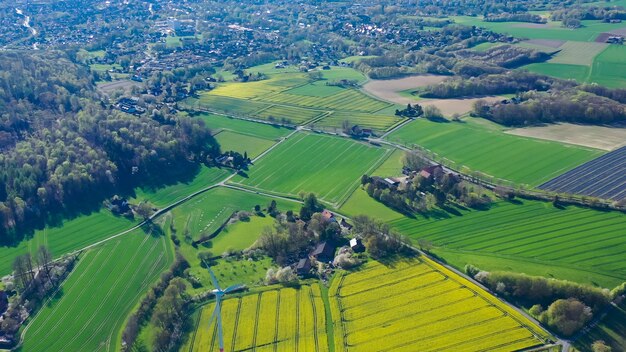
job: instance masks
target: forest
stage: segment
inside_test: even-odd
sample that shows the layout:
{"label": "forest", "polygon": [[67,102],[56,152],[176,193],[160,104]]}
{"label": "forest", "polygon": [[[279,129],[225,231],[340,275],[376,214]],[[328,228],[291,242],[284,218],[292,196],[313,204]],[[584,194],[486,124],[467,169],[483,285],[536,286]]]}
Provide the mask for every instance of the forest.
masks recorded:
{"label": "forest", "polygon": [[50,51],[43,53],[6,52],[0,54],[0,173],[0,242],[11,243],[19,239],[24,233],[57,219],[98,207],[103,199],[140,185],[166,183],[180,176],[181,169],[191,173],[201,163],[210,163],[219,152],[219,146],[201,120],[171,115],[164,124],[148,117],[138,117],[114,110],[106,105],[96,88],[93,77],[87,68],[73,63],[65,52]]}

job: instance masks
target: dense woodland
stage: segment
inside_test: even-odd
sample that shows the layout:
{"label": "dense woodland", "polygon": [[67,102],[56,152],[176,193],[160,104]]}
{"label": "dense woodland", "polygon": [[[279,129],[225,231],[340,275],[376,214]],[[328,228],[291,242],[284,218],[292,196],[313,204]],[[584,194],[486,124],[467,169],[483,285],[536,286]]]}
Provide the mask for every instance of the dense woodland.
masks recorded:
{"label": "dense woodland", "polygon": [[5,52],[0,55],[0,204],[0,241],[11,242],[18,239],[24,232],[53,219],[56,215],[65,215],[94,208],[106,197],[134,186],[169,182],[180,175],[171,173],[173,169],[193,172],[199,163],[210,162],[219,151],[219,147],[202,121],[173,116],[166,125],[147,117],[138,117],[109,109],[102,101],[94,85],[93,78],[87,69],[75,64],[62,52],[28,54],[21,52]]}

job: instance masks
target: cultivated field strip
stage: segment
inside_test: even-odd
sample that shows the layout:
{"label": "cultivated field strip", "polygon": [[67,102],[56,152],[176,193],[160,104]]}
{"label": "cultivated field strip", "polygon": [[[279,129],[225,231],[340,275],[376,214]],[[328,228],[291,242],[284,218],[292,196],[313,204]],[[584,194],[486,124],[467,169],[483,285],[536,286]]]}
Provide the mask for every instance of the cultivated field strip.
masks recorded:
{"label": "cultivated field strip", "polygon": [[[401,262],[393,268],[371,261],[364,270],[341,274],[333,280],[329,292],[331,302],[331,312],[335,326],[335,351],[440,351],[444,350],[465,351],[487,350],[492,351],[509,351],[543,345],[547,336],[543,331],[519,314],[476,286],[428,259],[421,257],[408,262]],[[371,290],[360,291],[369,284]]]}
{"label": "cultivated field strip", "polygon": [[239,175],[233,178],[231,182],[255,190],[261,190],[287,196],[296,197],[300,191],[314,192],[323,200],[337,204],[345,200],[359,184],[361,175],[369,173],[386,159],[391,154],[392,150],[373,146],[349,140],[329,136],[304,133],[299,133],[278,146],[270,153],[265,156],[250,167],[247,177]]}
{"label": "cultivated field strip", "polygon": [[509,203],[500,203],[488,212],[474,212],[443,220],[425,221],[402,219],[391,222],[392,227],[409,236],[429,239],[439,246],[452,249],[505,256],[511,258],[522,258],[557,263],[567,266],[608,273],[622,277],[626,276],[626,263],[619,257],[626,249],[626,239],[623,232],[626,227],[626,216],[618,212],[601,212],[572,206],[564,209],[555,208],[549,204],[528,201],[523,206]]}
{"label": "cultivated field strip", "polygon": [[539,186],[540,189],[561,193],[569,193],[585,195],[600,198],[619,200],[626,199],[626,146],[625,146],[586,163],[547,182]]}
{"label": "cultivated field strip", "polygon": [[404,118],[400,118],[392,114],[375,114],[365,113],[349,112],[335,111],[315,123],[315,126],[341,129],[344,121],[349,121],[351,126],[357,124],[362,128],[368,128],[377,131],[385,132],[407,120]]}
{"label": "cultivated field strip", "polygon": [[[326,331],[325,312],[318,284],[310,286],[302,286],[298,289],[292,288],[283,288],[256,293],[239,298],[228,299],[223,302],[222,311],[224,330],[225,351],[312,352],[328,352],[328,345]],[[215,324],[207,325],[215,305],[211,304],[203,308],[198,319],[197,330],[182,351],[219,351]]]}
{"label": "cultivated field strip", "polygon": [[391,104],[378,100],[372,98],[355,89],[346,89],[333,95],[325,97],[290,94],[286,92],[282,92],[265,95],[260,100],[266,102],[307,107],[312,108],[332,110],[342,111],[361,112],[373,113],[391,106]]}
{"label": "cultivated field strip", "polygon": [[24,351],[115,351],[119,345],[118,334],[131,309],[145,291],[173,261],[173,256],[164,237],[152,237],[137,230],[129,235],[88,251],[80,261],[76,269],[62,286],[60,296],[42,309],[29,326],[26,332],[24,347]]}

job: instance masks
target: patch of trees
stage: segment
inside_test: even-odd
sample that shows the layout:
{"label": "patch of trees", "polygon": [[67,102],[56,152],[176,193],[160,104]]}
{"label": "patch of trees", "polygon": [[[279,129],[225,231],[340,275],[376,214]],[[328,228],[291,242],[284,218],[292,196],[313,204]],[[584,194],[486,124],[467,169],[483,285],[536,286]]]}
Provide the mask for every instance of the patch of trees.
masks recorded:
{"label": "patch of trees", "polygon": [[563,335],[570,336],[582,328],[592,317],[594,312],[599,312],[610,302],[611,296],[608,290],[572,282],[509,272],[485,272],[471,266],[466,266],[466,272],[496,292],[512,299],[527,307],[533,306],[529,312],[548,325],[554,328]]}
{"label": "patch of trees", "polygon": [[526,12],[520,13],[503,13],[486,16],[484,17],[483,21],[488,22],[518,22],[541,23],[547,23],[547,19],[546,19],[539,15],[533,14]]}
{"label": "patch of trees", "polygon": [[555,83],[555,79],[545,76],[527,72],[515,70],[500,74],[490,74],[477,77],[472,77],[468,79],[459,77],[450,78],[440,83],[428,86],[422,96],[432,98],[439,98],[443,99],[474,96],[506,94],[511,94],[533,90],[541,91],[545,91],[551,88]]}
{"label": "patch of trees", "polygon": [[483,65],[488,64],[508,69],[520,67],[528,64],[542,62],[550,59],[551,55],[547,53],[531,49],[506,44],[504,45],[497,46],[483,52],[468,50],[459,51],[455,53],[456,57],[460,60],[469,60]]}
{"label": "patch of trees", "polygon": [[16,335],[24,319],[33,314],[40,308],[46,299],[56,292],[60,284],[73,268],[78,256],[66,256],[54,262],[52,254],[46,246],[40,246],[34,255],[27,253],[16,257],[13,263],[13,281],[5,285],[5,291],[17,291],[17,296],[11,300],[0,324],[0,333],[11,339]]}
{"label": "patch of trees", "polygon": [[369,254],[374,258],[378,260],[388,258],[399,255],[413,255],[415,254],[411,247],[411,241],[406,237],[392,230],[389,225],[365,215],[360,215],[353,218],[354,226],[354,233],[359,235],[363,240],[363,242]]}
{"label": "patch of trees", "polygon": [[578,6],[573,7],[567,7],[553,11],[551,14],[551,19],[555,21],[563,21],[565,22],[573,20],[578,20],[579,22],[582,20],[609,20],[613,19],[626,20],[626,10],[607,7],[585,6],[586,7]]}
{"label": "patch of trees", "polygon": [[482,101],[476,101],[474,108],[474,114],[507,126],[523,126],[543,123],[566,122],[594,124],[611,124],[626,121],[626,106],[614,100],[582,91],[572,89],[568,90],[552,90],[548,92],[529,92],[518,95],[521,103],[511,104],[503,104],[499,103],[489,104]]}
{"label": "patch of trees", "polygon": [[395,115],[398,116],[413,118],[416,118],[422,115],[424,112],[423,107],[418,104],[410,105],[412,104],[407,104],[407,107],[401,110],[397,109],[396,108]]}
{"label": "patch of trees", "polygon": [[[189,267],[189,263],[185,259],[180,253],[176,252],[176,257],[174,262],[168,270],[162,274],[159,282],[150,288],[140,303],[136,311],[129,317],[122,335],[122,350],[129,351],[136,347],[137,337],[141,328],[148,324],[152,318],[161,297],[164,296],[172,281],[185,275],[186,271]],[[162,303],[160,309],[164,307],[166,303]],[[167,338],[168,344],[173,339]],[[147,340],[142,343],[150,343]]]}
{"label": "patch of trees", "polygon": [[103,200],[139,185],[154,186],[175,180],[194,170],[201,163],[211,162],[219,152],[219,146],[202,121],[172,116],[166,125],[147,117],[138,117],[111,110],[99,102],[101,98],[95,88],[88,71],[69,61],[63,53],[51,52],[29,54],[6,52],[0,55],[0,103],[0,240],[4,243],[17,241],[26,233],[58,218],[98,207]]}

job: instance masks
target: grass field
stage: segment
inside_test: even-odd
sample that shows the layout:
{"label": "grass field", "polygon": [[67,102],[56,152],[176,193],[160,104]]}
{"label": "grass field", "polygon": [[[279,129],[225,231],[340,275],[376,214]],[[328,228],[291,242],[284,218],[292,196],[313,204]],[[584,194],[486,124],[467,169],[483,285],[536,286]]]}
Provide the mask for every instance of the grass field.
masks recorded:
{"label": "grass field", "polygon": [[[390,106],[391,104],[371,98],[357,90],[353,89],[343,89],[343,90],[327,97],[320,96],[293,94],[285,92],[270,94],[263,96],[262,100],[266,102],[271,102],[279,104],[293,105],[319,109],[335,110],[357,112],[365,112],[372,113]],[[324,86],[320,86],[319,89],[328,89]]]}
{"label": "grass field", "polygon": [[388,136],[389,140],[408,145],[417,144],[451,160],[459,166],[463,165],[474,171],[478,171],[495,177],[509,180],[514,182],[536,186],[603,153],[603,151],[582,147],[565,145],[555,142],[508,135],[490,124],[485,126],[477,123],[478,121],[468,120],[464,123],[438,123],[420,119],[406,125]]}
{"label": "grass field", "polygon": [[588,66],[592,65],[596,56],[606,49],[609,45],[604,43],[567,41],[557,49],[561,51],[548,61],[551,63],[577,65],[584,65]]}
{"label": "grass field", "polygon": [[524,66],[524,69],[537,73],[564,79],[573,79],[580,83],[585,83],[589,75],[590,67],[582,65],[561,64],[553,63],[537,63]]}
{"label": "grass field", "polygon": [[213,168],[209,168],[202,166],[196,174],[188,176],[186,180],[177,183],[156,188],[141,188],[136,190],[134,197],[135,201],[142,201],[146,200],[158,207],[163,207],[171,204],[187,196],[210,186],[222,180],[228,176],[230,171],[226,169]]}
{"label": "grass field", "polygon": [[239,221],[224,228],[217,237],[210,241],[210,246],[206,246],[210,251],[216,254],[220,254],[229,249],[234,250],[243,250],[253,245],[260,236],[265,227],[273,227],[275,220],[274,218],[268,216],[262,217],[256,216],[252,216],[250,221]]}
{"label": "grass field", "polygon": [[301,125],[320,117],[328,112],[321,110],[302,108],[293,106],[273,105],[265,109],[259,110],[252,115],[254,117],[270,121],[281,121],[285,119],[289,120],[291,124]]}
{"label": "grass field", "polygon": [[47,245],[54,257],[59,257],[66,253],[79,249],[119,232],[131,227],[135,222],[122,217],[117,217],[113,215],[107,210],[101,210],[88,215],[83,215],[73,219],[65,221],[58,226],[49,226],[42,230],[37,230],[30,239],[22,241],[19,245],[12,247],[0,247],[0,277],[12,273],[12,265],[14,260],[17,256],[28,252],[35,253],[40,245]]}
{"label": "grass field", "polygon": [[593,42],[602,33],[626,27],[623,23],[612,24],[589,20],[582,21],[583,28],[571,29],[561,27],[561,23],[550,21],[545,26],[518,22],[484,22],[481,17],[459,16],[453,17],[453,19],[458,23],[470,26],[474,25],[478,27],[487,28],[495,32],[508,34],[518,38],[539,39],[550,39],[589,42]]}
{"label": "grass field", "polygon": [[513,351],[544,345],[548,336],[530,321],[476,286],[430,260],[425,258],[393,263],[390,267],[372,261],[355,273],[340,274],[334,278],[329,292],[331,303],[331,313],[335,328],[334,351],[453,351]]}
{"label": "grass field", "polygon": [[295,135],[251,166],[247,177],[239,175],[232,179],[233,183],[253,189],[263,190],[293,197],[297,196],[299,192],[314,192],[322,199],[328,202],[338,204],[347,198],[357,186],[363,174],[371,172],[378,164],[382,163],[391,152],[390,150],[330,136],[301,133]]}
{"label": "grass field", "polygon": [[[263,351],[278,351],[283,352],[301,351],[324,352],[329,350],[328,340],[326,332],[326,317],[319,284],[302,286],[298,289],[292,288],[282,288],[249,295],[239,298],[228,299],[223,302],[222,311],[225,351],[244,351],[248,350]],[[208,325],[214,306],[211,304],[204,307],[200,313],[195,332],[190,337],[181,351],[218,351],[216,324]]]}
{"label": "grass field", "polygon": [[305,84],[308,82],[307,78],[302,74],[298,73],[294,74],[290,73],[286,73],[281,75],[273,75],[264,80],[244,83],[234,82],[223,83],[209,93],[212,95],[216,95],[234,98],[249,99],[267,95],[269,93],[282,91],[289,88]]}
{"label": "grass field", "polygon": [[226,130],[255,137],[271,140],[276,140],[289,134],[292,130],[285,128],[272,125],[237,119],[215,114],[201,113],[196,117],[203,119],[206,125],[212,130]]}
{"label": "grass field", "polygon": [[626,60],[623,59],[626,57],[626,46],[620,45],[612,45],[597,56],[593,63],[590,75],[587,81],[591,83],[594,82],[612,88],[626,88]]}
{"label": "grass field", "polygon": [[315,123],[316,126],[332,128],[341,131],[343,122],[345,121],[349,121],[351,125],[357,124],[362,128],[367,128],[382,132],[387,131],[406,120],[405,118],[400,118],[392,114],[374,114],[351,112],[333,112]]}
{"label": "grass field", "polygon": [[[462,267],[469,262],[486,270],[507,270],[507,266],[514,265],[515,271],[595,284],[605,287],[612,288],[626,279],[626,264],[622,258],[626,245],[623,230],[626,226],[626,215],[616,212],[603,212],[570,206],[564,209],[555,208],[551,203],[531,201],[521,201],[517,204],[499,201],[489,211],[461,211],[456,215],[449,214],[427,219],[421,217],[417,219],[401,218],[389,222],[392,227],[414,239],[423,238],[430,240],[445,252],[442,256],[456,266]],[[526,263],[537,266],[526,268]]]}
{"label": "grass field", "polygon": [[220,145],[222,151],[236,151],[242,154],[247,153],[248,157],[253,158],[259,155],[273,145],[275,141],[229,131],[223,131],[214,136]]}
{"label": "grass field", "polygon": [[42,308],[29,325],[21,351],[114,351],[119,349],[121,329],[129,313],[146,289],[156,281],[160,275],[173,261],[173,252],[166,237],[154,237],[139,231],[126,235],[84,253],[77,266],[63,284],[56,298]]}

